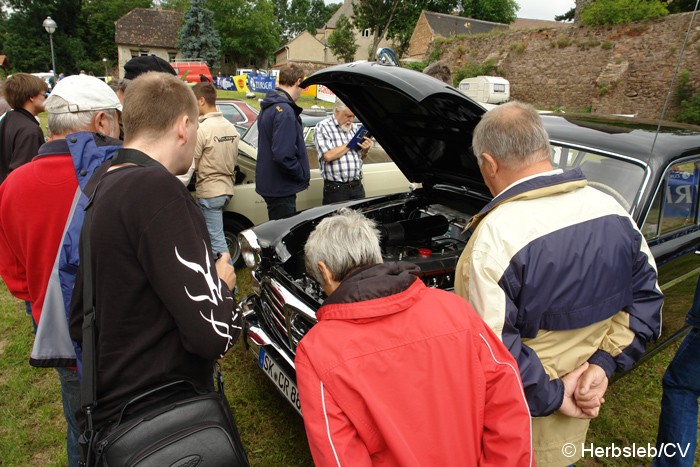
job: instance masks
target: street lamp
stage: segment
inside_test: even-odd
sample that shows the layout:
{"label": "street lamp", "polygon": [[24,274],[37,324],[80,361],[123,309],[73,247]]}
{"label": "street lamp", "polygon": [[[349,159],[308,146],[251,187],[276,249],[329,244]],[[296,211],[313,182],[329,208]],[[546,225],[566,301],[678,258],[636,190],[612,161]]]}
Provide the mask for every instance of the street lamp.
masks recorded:
{"label": "street lamp", "polygon": [[56,31],[57,25],[55,21],[49,16],[43,21],[42,25],[48,33],[50,38],[50,43],[52,63],[53,70],[52,70],[54,77],[54,86],[56,82],[56,71],[54,53],[52,38],[52,34]]}
{"label": "street lamp", "polygon": [[104,64],[105,70],[105,81],[107,78],[107,58],[103,58],[102,60]]}

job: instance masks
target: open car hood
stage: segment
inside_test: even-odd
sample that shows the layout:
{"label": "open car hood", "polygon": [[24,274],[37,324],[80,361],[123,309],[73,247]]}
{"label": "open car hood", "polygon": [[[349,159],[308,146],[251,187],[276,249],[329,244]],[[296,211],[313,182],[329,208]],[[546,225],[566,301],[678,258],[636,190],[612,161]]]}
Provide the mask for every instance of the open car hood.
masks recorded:
{"label": "open car hood", "polygon": [[355,62],[330,67],[316,72],[301,83],[302,88],[316,83],[326,86],[351,109],[410,181],[421,183],[425,186],[444,184],[468,187],[490,195],[484,183],[471,148],[472,133],[485,109],[459,91],[428,75],[401,67],[384,65],[374,62]]}

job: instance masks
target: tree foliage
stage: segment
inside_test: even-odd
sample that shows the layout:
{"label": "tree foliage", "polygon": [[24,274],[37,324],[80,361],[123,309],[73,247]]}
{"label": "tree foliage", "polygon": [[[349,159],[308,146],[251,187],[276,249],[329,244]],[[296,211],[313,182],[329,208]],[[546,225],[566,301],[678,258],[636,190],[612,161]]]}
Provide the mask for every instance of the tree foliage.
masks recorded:
{"label": "tree foliage", "polygon": [[669,13],[665,3],[658,0],[597,0],[585,8],[581,13],[581,22],[585,25],[598,25],[621,24],[637,21],[656,18],[667,15]]}
{"label": "tree foliage", "polygon": [[570,21],[574,22],[576,9],[572,8],[565,13],[561,15],[556,15],[554,18],[555,21],[559,21],[564,22]]}
{"label": "tree foliage", "polygon": [[214,26],[214,13],[210,10],[204,7],[204,0],[192,0],[189,7],[184,16],[184,25],[180,32],[178,43],[178,47],[181,51],[184,57],[192,59],[197,58],[204,60],[211,67],[218,63],[221,44],[218,32]]}
{"label": "tree foliage", "polygon": [[273,0],[275,19],[281,27],[281,42],[287,42],[305,31],[315,35],[316,31],[324,25],[341,5],[341,3],[333,3],[326,5],[323,0]]}
{"label": "tree foliage", "polygon": [[221,37],[221,55],[226,62],[246,66],[250,65],[265,66],[272,53],[280,46],[279,40],[281,27],[275,19],[273,2],[269,0],[259,0],[254,4],[245,0],[211,0],[208,5],[214,12],[214,20]]}
{"label": "tree foliage", "polygon": [[341,15],[336,24],[336,28],[330,36],[328,40],[328,46],[336,57],[341,61],[345,63],[353,61],[358,47],[355,38],[350,20],[345,15]]}
{"label": "tree foliage", "polygon": [[509,24],[516,20],[519,7],[518,3],[514,0],[460,0],[461,15],[467,17],[480,20]]}
{"label": "tree foliage", "polygon": [[667,2],[667,8],[670,13],[693,12],[698,0],[675,0]]}
{"label": "tree foliage", "polygon": [[5,0],[2,7],[11,8],[5,27],[3,53],[8,56],[13,71],[23,71],[27,72],[48,71],[52,66],[49,35],[42,26],[44,19],[50,15],[56,22],[58,27],[52,36],[57,72],[76,72],[90,64],[90,58],[86,46],[80,38],[85,36],[86,26],[81,14],[81,0]]}
{"label": "tree foliage", "polygon": [[86,27],[86,34],[90,39],[89,53],[92,59],[99,60],[106,58],[111,62],[116,62],[117,58],[117,48],[115,45],[115,22],[121,17],[130,11],[135,8],[149,8],[151,4],[151,0],[122,0],[118,1],[110,0],[87,0],[83,2],[82,13]]}

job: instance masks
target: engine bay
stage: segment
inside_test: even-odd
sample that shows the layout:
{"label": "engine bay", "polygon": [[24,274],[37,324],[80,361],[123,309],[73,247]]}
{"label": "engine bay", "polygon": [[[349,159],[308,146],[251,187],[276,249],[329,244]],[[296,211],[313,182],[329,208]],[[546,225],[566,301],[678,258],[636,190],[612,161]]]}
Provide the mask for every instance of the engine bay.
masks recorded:
{"label": "engine bay", "polygon": [[[372,209],[362,212],[368,217],[374,219],[381,236],[382,255],[385,262],[396,261],[406,261],[416,264],[421,270],[419,276],[427,286],[450,290],[454,288],[454,274],[458,260],[468,241],[470,234],[466,229],[469,218],[465,213],[440,204],[432,204],[407,210],[405,204],[401,210],[396,210],[394,206],[382,209]],[[295,267],[297,273],[293,281],[303,291],[320,304],[326,297],[320,285],[301,268]],[[303,265],[303,248],[299,255]]]}

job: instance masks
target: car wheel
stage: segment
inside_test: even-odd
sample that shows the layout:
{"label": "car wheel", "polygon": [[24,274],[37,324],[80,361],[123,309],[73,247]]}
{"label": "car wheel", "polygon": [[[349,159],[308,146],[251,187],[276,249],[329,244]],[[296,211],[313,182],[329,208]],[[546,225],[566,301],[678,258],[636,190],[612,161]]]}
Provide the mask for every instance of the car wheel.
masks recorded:
{"label": "car wheel", "polygon": [[248,227],[233,219],[228,219],[224,218],[224,236],[235,268],[240,268],[245,267],[240,253],[240,246],[237,237],[240,232]]}

